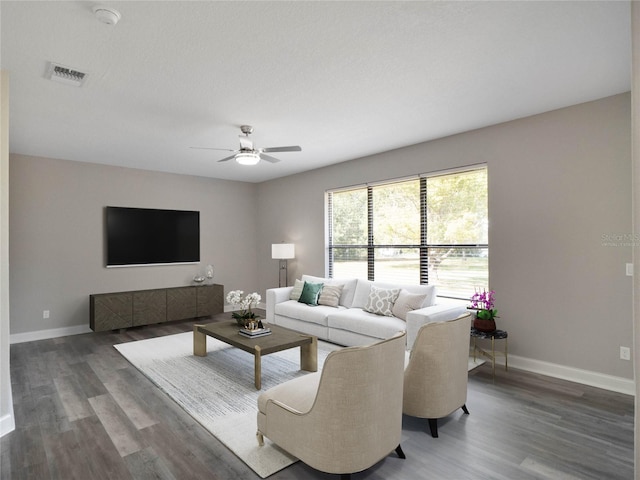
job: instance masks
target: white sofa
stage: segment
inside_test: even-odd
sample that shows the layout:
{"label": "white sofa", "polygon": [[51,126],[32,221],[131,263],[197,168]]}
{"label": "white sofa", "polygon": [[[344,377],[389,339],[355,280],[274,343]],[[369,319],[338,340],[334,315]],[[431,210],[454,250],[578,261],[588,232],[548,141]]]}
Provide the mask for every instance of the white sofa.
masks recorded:
{"label": "white sofa", "polygon": [[[289,298],[294,287],[269,288],[266,293],[266,322],[315,336],[323,340],[345,346],[367,345],[391,337],[399,331],[407,331],[407,350],[412,347],[420,327],[426,323],[451,320],[466,312],[466,305],[453,302],[447,303],[437,297],[435,286],[425,285],[397,285],[360,279],[332,279],[303,275],[301,281],[343,286],[338,306],[310,305]],[[395,316],[379,315],[365,311],[372,285],[384,289],[400,289],[412,294],[427,294],[419,308],[406,312],[406,321]]]}

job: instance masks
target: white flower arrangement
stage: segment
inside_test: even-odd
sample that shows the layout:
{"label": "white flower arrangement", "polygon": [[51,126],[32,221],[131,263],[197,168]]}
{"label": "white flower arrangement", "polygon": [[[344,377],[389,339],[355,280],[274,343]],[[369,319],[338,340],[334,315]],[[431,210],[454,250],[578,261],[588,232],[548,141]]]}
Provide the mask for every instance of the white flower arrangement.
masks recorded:
{"label": "white flower arrangement", "polygon": [[228,293],[226,297],[226,301],[231,304],[240,308],[240,311],[232,312],[232,317],[240,322],[258,318],[251,310],[251,308],[257,306],[261,300],[261,296],[255,292],[248,294],[243,297],[244,292],[241,290],[235,290]]}

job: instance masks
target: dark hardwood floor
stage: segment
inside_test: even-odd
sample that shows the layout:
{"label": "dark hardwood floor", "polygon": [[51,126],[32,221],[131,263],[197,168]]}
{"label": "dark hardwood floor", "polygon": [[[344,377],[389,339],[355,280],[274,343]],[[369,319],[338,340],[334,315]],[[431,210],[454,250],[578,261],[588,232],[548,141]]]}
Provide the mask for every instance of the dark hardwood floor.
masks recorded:
{"label": "dark hardwood floor", "polygon": [[[125,360],[112,346],[119,343],[189,331],[194,321],[160,326],[135,328],[122,332],[93,333],[11,345],[11,371],[16,430],[0,439],[0,475],[1,479],[80,479],[255,479],[259,477]],[[402,461],[393,453],[369,470],[354,475],[352,479],[564,479],[633,479],[633,397],[512,369],[507,373],[499,369],[493,382],[489,365],[484,365],[470,373],[467,405],[471,415],[459,411],[439,422],[439,439],[429,436],[426,420],[404,417],[402,446],[408,458]],[[299,462],[270,477],[275,480],[296,479],[330,479],[339,477],[318,472]]]}

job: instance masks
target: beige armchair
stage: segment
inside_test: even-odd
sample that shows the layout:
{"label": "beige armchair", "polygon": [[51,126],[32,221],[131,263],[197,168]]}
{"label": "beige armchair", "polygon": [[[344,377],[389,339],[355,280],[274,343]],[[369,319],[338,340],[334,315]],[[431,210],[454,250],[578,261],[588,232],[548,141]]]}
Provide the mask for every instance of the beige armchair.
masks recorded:
{"label": "beige armchair", "polygon": [[426,324],[421,327],[416,337],[404,375],[403,413],[410,416],[428,419],[432,436],[438,438],[437,419],[445,417],[461,407],[465,414],[469,413],[466,407],[468,372],[469,343],[471,322],[471,315],[467,313],[453,320]]}
{"label": "beige armchair", "polygon": [[402,422],[402,396],[405,347],[405,332],[400,332],[391,338],[369,346],[347,348],[329,353],[322,371],[292,380],[267,390],[258,399],[258,441],[262,446],[264,435],[282,448],[313,468],[326,473],[341,474],[343,478],[350,478],[350,474],[367,469],[395,450],[399,457],[405,458],[400,445]]}

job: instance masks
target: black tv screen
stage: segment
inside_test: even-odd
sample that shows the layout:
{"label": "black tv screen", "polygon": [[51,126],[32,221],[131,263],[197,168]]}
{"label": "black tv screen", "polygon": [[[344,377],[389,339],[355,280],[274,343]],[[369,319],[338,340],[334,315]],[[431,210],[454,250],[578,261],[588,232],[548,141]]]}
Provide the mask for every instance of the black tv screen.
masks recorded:
{"label": "black tv screen", "polygon": [[106,210],[107,258],[107,267],[141,265],[184,263],[196,263],[200,261],[199,211],[186,211],[117,207],[107,206]]}

